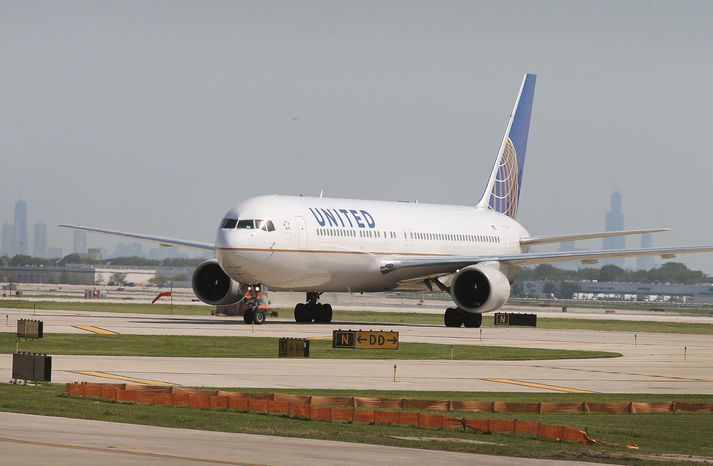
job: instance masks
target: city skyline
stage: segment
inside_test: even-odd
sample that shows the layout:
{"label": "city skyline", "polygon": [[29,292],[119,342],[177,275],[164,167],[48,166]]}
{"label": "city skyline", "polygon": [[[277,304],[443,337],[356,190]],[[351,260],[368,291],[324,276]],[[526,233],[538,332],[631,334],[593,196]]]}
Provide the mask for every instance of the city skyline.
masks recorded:
{"label": "city skyline", "polygon": [[[3,227],[0,233],[0,256],[31,255],[38,258],[57,259],[64,257],[64,251],[68,250],[72,253],[86,255],[90,249],[100,249],[104,258],[136,256],[160,260],[171,258],[201,257],[201,254],[190,254],[173,247],[151,247],[145,251],[143,243],[132,241],[127,242],[88,235],[84,232],[75,231],[70,233],[69,241],[64,241],[60,247],[55,239],[61,235],[48,235],[48,228],[46,223],[38,219],[33,222],[32,235],[27,234],[31,210],[26,200],[20,199],[14,202],[14,211],[12,223],[2,220]],[[56,227],[55,232],[67,232]]]}
{"label": "city skyline", "polygon": [[[0,199],[16,199],[21,194],[31,207],[30,220],[48,223],[48,243],[72,250],[71,232],[56,232],[57,223],[78,224],[201,241],[213,241],[218,220],[241,200],[263,194],[311,195],[354,199],[403,200],[472,206],[480,199],[512,108],[515,91],[526,71],[538,74],[518,218],[533,236],[598,231],[613,188],[620,188],[626,197],[626,223],[630,228],[669,227],[673,231],[656,235],[656,246],[710,244],[711,220],[705,213],[713,189],[707,175],[713,171],[713,158],[698,156],[701,142],[690,134],[706,134],[711,123],[713,61],[703,59],[713,48],[713,2],[622,2],[611,0],[592,2],[453,2],[448,5],[420,2],[301,3],[283,3],[278,15],[270,2],[213,2],[210,6],[156,0],[149,6],[137,2],[87,3],[73,10],[58,3],[9,2],[0,17],[0,54],[3,58],[0,116],[3,179]],[[675,259],[713,274],[713,255],[699,254]],[[12,218],[12,204],[0,205],[0,219]]]}

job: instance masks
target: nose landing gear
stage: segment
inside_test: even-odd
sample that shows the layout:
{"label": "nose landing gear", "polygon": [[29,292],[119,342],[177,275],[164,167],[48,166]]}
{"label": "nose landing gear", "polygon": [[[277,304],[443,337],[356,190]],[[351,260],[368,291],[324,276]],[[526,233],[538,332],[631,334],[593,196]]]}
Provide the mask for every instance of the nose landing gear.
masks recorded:
{"label": "nose landing gear", "polygon": [[295,321],[299,323],[308,323],[313,321],[316,323],[331,323],[333,312],[330,304],[322,303],[319,302],[320,292],[308,292],[306,295],[306,303],[298,303],[295,307],[294,311]]}
{"label": "nose landing gear", "polygon": [[255,285],[250,285],[247,287],[247,291],[243,299],[241,306],[243,306],[243,316],[245,324],[253,324],[260,325],[265,323],[269,310],[269,304],[263,291],[265,287],[259,284]]}

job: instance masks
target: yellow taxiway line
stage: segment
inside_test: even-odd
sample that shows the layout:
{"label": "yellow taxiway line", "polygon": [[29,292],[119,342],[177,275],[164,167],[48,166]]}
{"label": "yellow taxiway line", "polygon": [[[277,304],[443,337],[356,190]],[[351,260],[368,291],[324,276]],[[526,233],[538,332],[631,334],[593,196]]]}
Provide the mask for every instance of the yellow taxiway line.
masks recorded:
{"label": "yellow taxiway line", "polygon": [[93,326],[81,325],[76,325],[72,327],[83,330],[97,334],[106,335],[116,335],[119,333],[105,329]]}
{"label": "yellow taxiway line", "polygon": [[70,372],[83,375],[101,378],[137,383],[148,385],[167,386],[176,386],[177,384],[167,382],[148,379],[143,379],[130,377],[114,374],[102,372],[94,371],[68,371]]}
{"label": "yellow taxiway line", "polygon": [[585,394],[586,393],[593,393],[593,392],[585,390],[550,385],[517,380],[509,379],[500,379],[486,378],[482,380],[484,380],[492,382],[503,383],[518,385],[532,388],[536,388],[550,390],[560,392]]}

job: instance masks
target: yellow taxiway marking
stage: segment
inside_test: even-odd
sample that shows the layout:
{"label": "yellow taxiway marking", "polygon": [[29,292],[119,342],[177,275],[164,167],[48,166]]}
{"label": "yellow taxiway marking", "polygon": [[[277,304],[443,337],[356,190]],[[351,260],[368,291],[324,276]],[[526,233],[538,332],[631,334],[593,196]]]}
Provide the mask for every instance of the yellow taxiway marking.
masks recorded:
{"label": "yellow taxiway marking", "polygon": [[143,379],[130,377],[114,374],[102,372],[94,371],[68,371],[73,373],[107,379],[118,380],[137,383],[149,385],[168,386],[173,386],[178,385],[171,383],[167,382],[148,379]]}
{"label": "yellow taxiway marking", "polygon": [[482,380],[493,382],[513,384],[533,388],[537,388],[561,392],[572,393],[592,393],[591,391],[550,385],[510,379],[500,379],[486,378]]}
{"label": "yellow taxiway marking", "polygon": [[308,340],[330,340],[333,338],[330,336],[311,336],[306,338]]}
{"label": "yellow taxiway marking", "polygon": [[81,325],[76,325],[72,327],[79,329],[91,332],[96,334],[107,335],[116,335],[119,333],[105,329],[93,326]]}

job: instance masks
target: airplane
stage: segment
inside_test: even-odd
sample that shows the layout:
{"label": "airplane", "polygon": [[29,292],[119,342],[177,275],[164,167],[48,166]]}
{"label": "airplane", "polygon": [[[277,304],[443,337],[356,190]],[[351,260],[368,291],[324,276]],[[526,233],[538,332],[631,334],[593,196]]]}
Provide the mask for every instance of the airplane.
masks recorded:
{"label": "airplane", "polygon": [[[221,219],[214,243],[201,242],[75,225],[59,225],[62,227],[211,252],[216,257],[200,264],[193,273],[192,286],[198,299],[209,305],[226,305],[239,302],[249,290],[264,289],[307,293],[305,302],[296,304],[293,314],[296,322],[330,323],[332,319],[332,306],[319,300],[323,292],[381,292],[394,290],[429,291],[449,293],[455,306],[444,311],[444,324],[448,327],[480,327],[483,313],[494,311],[503,306],[510,296],[511,280],[521,266],[577,260],[589,265],[602,259],[632,256],[659,256],[667,260],[677,254],[713,252],[713,246],[700,246],[558,252],[530,252],[532,246],[561,242],[668,231],[664,228],[540,236],[533,236],[516,220],[523,179],[525,158],[536,79],[535,74],[525,74],[493,167],[482,197],[475,205],[454,205],[275,195],[261,196],[247,199],[228,211]],[[266,315],[255,310],[244,315],[245,322],[264,323]]]}

